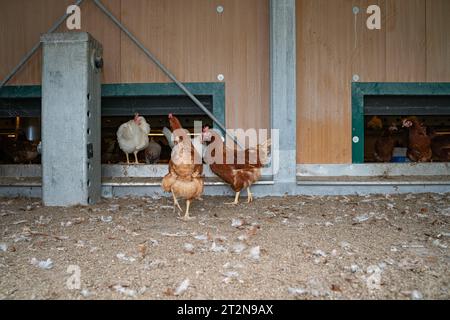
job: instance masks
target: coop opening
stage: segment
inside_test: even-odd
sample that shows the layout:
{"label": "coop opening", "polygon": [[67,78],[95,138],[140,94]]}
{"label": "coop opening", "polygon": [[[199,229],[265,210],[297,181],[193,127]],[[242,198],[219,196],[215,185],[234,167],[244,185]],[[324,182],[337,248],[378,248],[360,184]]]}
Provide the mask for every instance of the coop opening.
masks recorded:
{"label": "coop opening", "polygon": [[393,163],[422,162],[450,162],[450,95],[364,95],[364,163],[380,163],[384,162]]}
{"label": "coop opening", "polygon": [[[158,157],[149,157],[145,149],[137,153],[138,161],[142,164],[163,164],[169,162],[171,151],[166,128],[170,129],[168,118],[169,113],[175,114],[185,129],[189,131],[191,138],[195,138],[194,127],[194,121],[201,121],[202,125],[214,126],[212,120],[187,97],[176,95],[163,95],[159,96],[114,96],[102,97],[101,136],[101,158],[102,164],[126,164],[126,155],[119,147],[117,135],[117,131],[121,124],[133,119],[135,112],[145,118],[151,129],[148,135],[150,143],[148,148],[161,149]],[[41,97],[31,98],[0,98],[0,164],[41,164]],[[197,99],[211,112],[213,112],[213,95],[196,95]],[[134,157],[131,153],[130,160],[134,164]]]}
{"label": "coop opening", "polygon": [[[117,135],[117,131],[121,124],[125,123],[133,119],[133,115],[137,113],[145,118],[151,129],[149,135],[149,146],[145,149],[137,153],[139,163],[154,164],[164,164],[169,162],[171,153],[170,138],[170,127],[167,114],[172,113],[176,115],[184,129],[188,130],[191,139],[194,139],[196,134],[194,130],[195,121],[200,121],[202,125],[214,126],[212,120],[187,97],[183,96],[148,96],[128,97],[112,97],[102,98],[102,164],[122,164],[127,163],[126,154],[120,148]],[[213,112],[213,97],[209,95],[201,95],[195,97],[211,112]],[[131,153],[130,162],[133,163],[134,157]]]}

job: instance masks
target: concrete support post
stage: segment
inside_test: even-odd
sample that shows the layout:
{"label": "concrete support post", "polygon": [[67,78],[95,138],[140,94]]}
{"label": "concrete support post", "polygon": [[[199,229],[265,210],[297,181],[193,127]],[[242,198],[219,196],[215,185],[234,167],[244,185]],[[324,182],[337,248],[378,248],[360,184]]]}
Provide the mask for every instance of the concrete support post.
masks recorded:
{"label": "concrete support post", "polygon": [[44,204],[48,206],[66,206],[80,204],[85,205],[94,203],[101,198],[101,89],[102,46],[87,33],[60,33],[43,35],[41,39],[43,46],[42,103],[42,195]]}
{"label": "concrete support post", "polygon": [[270,50],[271,92],[271,121],[272,129],[279,129],[279,169],[274,173],[275,193],[281,193],[294,194],[296,187],[296,39],[295,0],[270,0]]}

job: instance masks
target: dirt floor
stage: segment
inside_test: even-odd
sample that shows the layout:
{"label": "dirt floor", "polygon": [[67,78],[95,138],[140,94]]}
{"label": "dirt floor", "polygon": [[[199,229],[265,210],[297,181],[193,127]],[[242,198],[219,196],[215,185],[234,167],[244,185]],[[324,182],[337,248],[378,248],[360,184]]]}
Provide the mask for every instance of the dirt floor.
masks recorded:
{"label": "dirt floor", "polygon": [[55,208],[43,207],[38,199],[0,199],[0,298],[9,299],[285,299],[450,299],[450,257],[448,249],[450,242],[450,194],[412,194],[391,196],[377,195],[362,197],[311,197],[261,198],[250,204],[242,203],[238,206],[224,206],[224,202],[233,199],[220,197],[207,197],[202,201],[195,201],[191,208],[196,220],[188,222],[178,221],[169,198],[133,198],[109,199],[91,207]]}

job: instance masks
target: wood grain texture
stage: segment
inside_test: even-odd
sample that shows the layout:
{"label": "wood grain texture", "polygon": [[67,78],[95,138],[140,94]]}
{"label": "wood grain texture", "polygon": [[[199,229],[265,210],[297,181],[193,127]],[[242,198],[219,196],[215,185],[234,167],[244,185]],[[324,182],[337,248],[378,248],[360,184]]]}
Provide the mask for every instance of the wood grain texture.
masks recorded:
{"label": "wood grain texture", "polygon": [[[0,14],[1,27],[0,32],[0,78],[3,80],[18,63],[21,60],[22,56],[26,54],[25,33],[25,29],[23,24],[17,24],[17,13],[21,12],[25,4],[25,0],[12,1],[2,0],[0,2],[1,9]],[[10,84],[17,83],[17,76],[10,81]]]}
{"label": "wood grain texture", "polygon": [[[352,52],[352,74],[358,75],[361,82],[382,82],[386,81],[386,0],[354,0],[351,6],[359,6],[360,12],[356,18],[356,27],[352,32],[354,42],[354,46]],[[381,30],[369,30],[367,27],[367,8],[371,5],[378,5],[382,13],[382,21]]]}
{"label": "wood grain texture", "polygon": [[[40,36],[51,28],[55,22],[65,14],[67,6],[74,1],[69,0],[40,0],[38,5],[33,1],[25,1],[24,4],[22,14],[23,24],[25,32],[24,35],[24,39],[27,53],[39,40]],[[27,84],[40,84],[42,75],[41,73],[42,63],[42,49],[39,50],[28,62],[21,72],[17,74],[16,83]],[[66,30],[65,24],[62,24],[60,28],[56,31],[61,32]]]}
{"label": "wood grain texture", "polygon": [[297,5],[297,51],[298,61],[297,70],[298,74],[297,81],[298,94],[297,99],[298,106],[297,111],[297,162],[302,163],[339,163],[351,161],[350,129],[350,92],[352,55],[351,54],[354,43],[353,33],[354,23],[351,0],[338,1],[316,0],[298,0]]}
{"label": "wood grain texture", "polygon": [[[104,5],[182,82],[217,82],[217,75],[224,74],[226,83],[226,125],[231,128],[269,128],[269,0],[103,0]],[[102,83],[166,82],[170,81],[91,1],[86,1],[81,5],[82,17],[82,29],[89,32],[103,44],[105,64]],[[5,76],[48,28],[64,13],[67,7],[74,0],[0,0],[3,9],[0,13],[3,28],[0,32],[0,39],[3,49],[0,53],[0,76]],[[30,61],[17,77],[9,84],[40,84],[41,72],[41,55],[39,51]],[[218,14],[216,10],[217,5],[224,6],[224,13]],[[67,31],[65,25],[59,31]]]}
{"label": "wood grain texture", "polygon": [[450,82],[450,4],[450,0],[426,0],[426,6],[427,22],[426,33],[427,43],[426,47],[427,51],[427,81],[436,82]]}
{"label": "wood grain texture", "polygon": [[[103,45],[103,52],[104,66],[102,76],[102,83],[121,83],[121,30],[105,15],[100,10],[93,2],[88,0],[82,6],[82,30],[88,32]],[[102,2],[107,9],[120,21],[121,19],[121,4],[122,0],[102,0]]]}
{"label": "wood grain texture", "polygon": [[[358,74],[362,82],[403,82],[450,81],[450,28],[448,16],[450,9],[450,1],[443,0],[297,0],[297,142],[297,163],[351,163],[351,122],[349,118],[351,112],[350,87],[352,74]],[[372,4],[380,5],[382,15],[382,30],[371,30],[366,29],[367,7]],[[360,10],[356,22],[352,10],[352,6],[358,6]]]}
{"label": "wood grain texture", "polygon": [[[297,154],[298,163],[351,163],[351,112],[350,87],[352,75],[357,73],[362,81],[450,81],[450,0],[297,0]],[[270,125],[269,99],[270,93],[269,70],[269,0],[103,0],[104,4],[183,82],[216,82],[218,73],[225,75],[226,91],[226,123],[228,127],[265,128]],[[0,48],[0,77],[4,77],[64,11],[73,0],[0,0]],[[167,78],[91,2],[87,0],[82,6],[82,26],[104,45],[105,68],[103,78],[103,83],[132,82],[169,82]],[[41,56],[39,52],[9,84],[38,84],[41,77]],[[370,31],[366,28],[366,9],[369,4],[378,4],[382,10],[382,30]],[[352,8],[356,5],[362,9],[356,20],[356,31]],[[222,15],[215,12],[218,5],[225,7]]]}
{"label": "wood grain texture", "polygon": [[425,0],[396,0],[394,1],[387,1],[386,13],[387,17],[386,26],[386,74],[388,82],[419,82],[426,81],[426,5]]}
{"label": "wood grain texture", "polygon": [[[226,125],[230,128],[240,127],[245,128],[267,128],[269,124],[269,9],[267,0],[248,0],[244,1],[234,0],[215,1],[199,0],[132,0],[122,3],[122,21],[136,36],[180,81],[193,82],[216,82],[219,74],[224,74],[226,85]],[[122,37],[122,55],[121,70],[123,82],[169,82],[168,78],[138,50],[129,39]],[[222,5],[225,9],[221,15],[216,12],[217,5]]]}

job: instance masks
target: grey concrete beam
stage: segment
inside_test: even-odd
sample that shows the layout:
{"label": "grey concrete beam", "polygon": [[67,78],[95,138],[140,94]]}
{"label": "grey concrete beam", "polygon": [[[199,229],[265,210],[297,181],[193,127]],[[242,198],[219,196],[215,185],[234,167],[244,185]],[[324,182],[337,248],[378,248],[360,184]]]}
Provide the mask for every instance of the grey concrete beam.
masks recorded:
{"label": "grey concrete beam", "polygon": [[98,63],[102,53],[102,46],[87,33],[83,32],[72,33],[55,33],[43,35],[41,39],[43,44],[42,97],[42,194],[44,204],[48,206],[66,206],[80,204],[86,205],[100,200],[101,194],[101,162],[100,158],[101,116],[101,94],[100,71]]}
{"label": "grey concrete beam", "polygon": [[[296,189],[296,39],[295,0],[270,0],[270,64],[271,86],[271,128],[279,130],[279,141],[274,141],[273,149],[279,149],[279,163],[275,163],[274,180],[275,184],[273,190],[273,195],[294,194]],[[279,142],[278,146],[275,142]]]}

